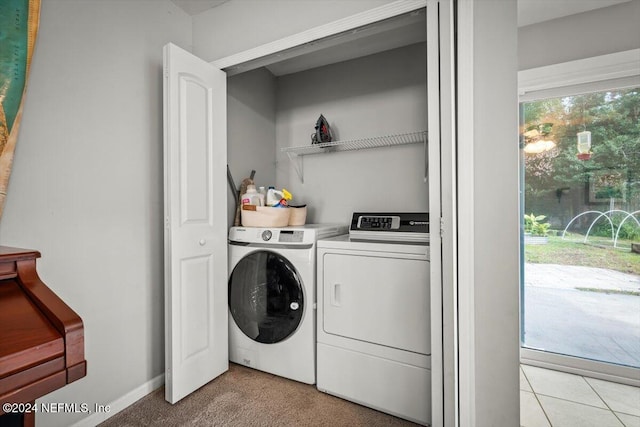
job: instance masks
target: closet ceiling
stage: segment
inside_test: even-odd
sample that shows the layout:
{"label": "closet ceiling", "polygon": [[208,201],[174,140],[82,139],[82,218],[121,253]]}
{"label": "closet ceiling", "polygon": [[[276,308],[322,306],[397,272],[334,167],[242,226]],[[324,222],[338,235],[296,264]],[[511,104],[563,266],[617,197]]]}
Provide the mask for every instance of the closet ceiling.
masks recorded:
{"label": "closet ceiling", "polygon": [[[517,0],[518,4],[518,26],[523,26],[571,15],[630,1],[632,0]],[[190,15],[195,15],[220,5],[231,0],[172,0],[177,6],[181,8]]]}
{"label": "closet ceiling", "polygon": [[415,11],[406,14],[340,33],[251,61],[224,70],[230,75],[262,67],[266,67],[273,75],[280,76],[307,70],[405,46],[426,41],[426,34],[425,15],[424,11]]}

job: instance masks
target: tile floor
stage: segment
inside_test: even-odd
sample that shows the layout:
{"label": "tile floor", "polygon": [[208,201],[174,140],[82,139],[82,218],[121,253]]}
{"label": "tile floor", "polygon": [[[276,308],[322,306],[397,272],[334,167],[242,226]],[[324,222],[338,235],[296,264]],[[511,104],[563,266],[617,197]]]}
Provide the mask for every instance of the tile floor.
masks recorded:
{"label": "tile floor", "polygon": [[521,364],[520,377],[521,427],[640,427],[640,388],[580,376]]}

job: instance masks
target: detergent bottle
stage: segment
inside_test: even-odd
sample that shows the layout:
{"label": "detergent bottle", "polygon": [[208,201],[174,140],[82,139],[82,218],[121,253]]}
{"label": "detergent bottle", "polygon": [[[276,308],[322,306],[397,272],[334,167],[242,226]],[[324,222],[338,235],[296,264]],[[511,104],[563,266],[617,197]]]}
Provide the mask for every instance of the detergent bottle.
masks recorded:
{"label": "detergent bottle", "polygon": [[277,196],[274,194],[275,188],[274,186],[269,186],[265,197],[265,206],[272,206],[273,204],[272,202]]}
{"label": "detergent bottle", "polygon": [[256,189],[255,185],[248,185],[245,193],[241,195],[241,205],[252,205],[261,206],[260,201],[259,194]]}
{"label": "detergent bottle", "polygon": [[287,190],[283,188],[282,191],[276,190],[272,187],[270,187],[267,193],[266,204],[268,206],[276,207],[286,206],[286,201],[291,200],[292,196]]}

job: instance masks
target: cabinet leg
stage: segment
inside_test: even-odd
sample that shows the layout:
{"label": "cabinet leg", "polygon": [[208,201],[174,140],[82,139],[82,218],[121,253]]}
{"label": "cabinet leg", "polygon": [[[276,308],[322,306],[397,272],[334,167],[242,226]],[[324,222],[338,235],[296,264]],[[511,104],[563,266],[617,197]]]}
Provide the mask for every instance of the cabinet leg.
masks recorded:
{"label": "cabinet leg", "polygon": [[[23,427],[35,427],[35,413],[36,412],[32,411],[24,414],[23,423]],[[32,409],[35,405],[35,401],[31,402],[31,404]]]}

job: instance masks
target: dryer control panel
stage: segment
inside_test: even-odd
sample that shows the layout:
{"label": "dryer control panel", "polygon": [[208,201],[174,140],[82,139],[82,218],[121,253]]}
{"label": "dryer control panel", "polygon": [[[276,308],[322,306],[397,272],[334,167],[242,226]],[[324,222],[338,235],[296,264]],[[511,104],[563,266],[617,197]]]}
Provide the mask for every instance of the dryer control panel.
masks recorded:
{"label": "dryer control panel", "polygon": [[428,212],[420,212],[416,213],[353,213],[349,234],[352,239],[369,240],[398,241],[411,242],[429,242],[429,216]]}
{"label": "dryer control panel", "polygon": [[363,230],[396,230],[400,228],[400,217],[395,215],[381,216],[376,216],[360,215],[357,220],[356,229]]}

